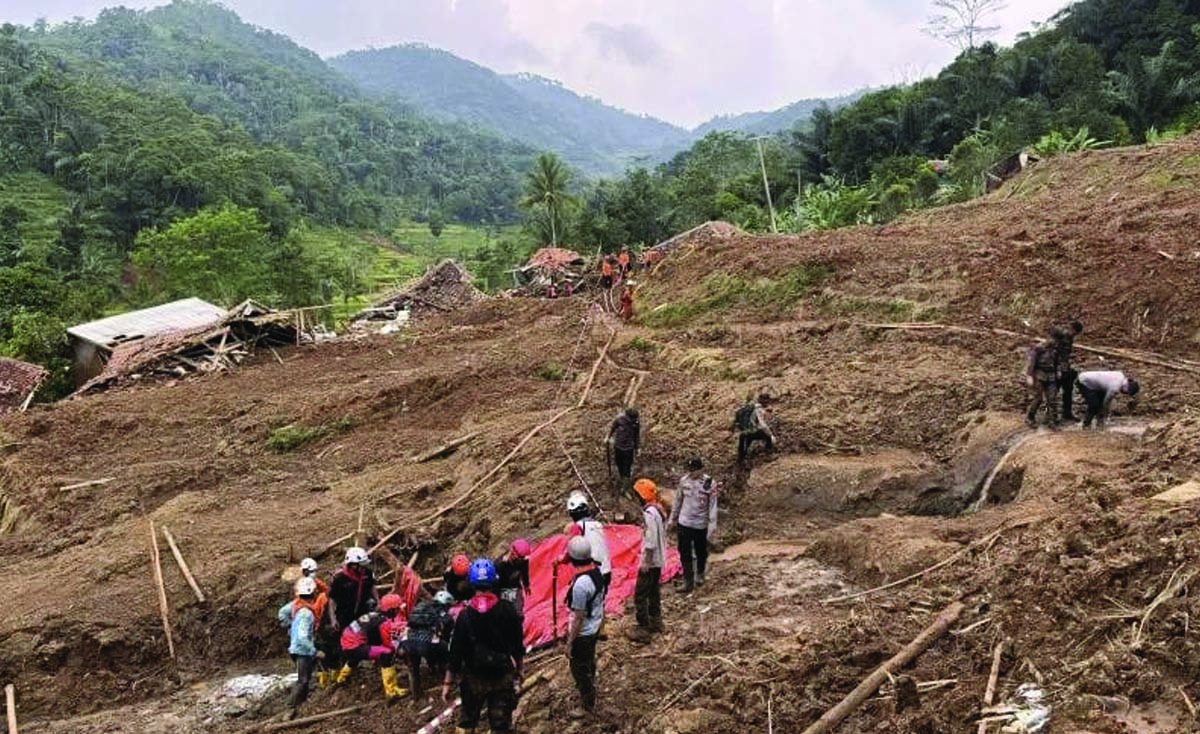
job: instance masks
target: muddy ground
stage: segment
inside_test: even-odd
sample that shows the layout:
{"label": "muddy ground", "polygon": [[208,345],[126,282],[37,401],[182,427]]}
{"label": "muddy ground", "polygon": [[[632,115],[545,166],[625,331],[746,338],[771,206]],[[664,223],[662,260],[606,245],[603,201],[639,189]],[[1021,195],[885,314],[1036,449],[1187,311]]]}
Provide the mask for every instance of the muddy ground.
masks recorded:
{"label": "muddy ground", "polygon": [[[1200,612],[1190,579],[1200,554],[1199,504],[1171,505],[1149,499],[1200,471],[1200,365],[1192,361],[1200,336],[1200,138],[1149,148],[1095,152],[1047,161],[979,202],[919,214],[895,224],[803,237],[732,237],[679,248],[654,272],[640,277],[637,321],[622,325],[588,299],[497,299],[422,322],[398,337],[369,337],[283,351],[226,375],[136,386],[32,410],[0,422],[0,489],[18,518],[15,531],[0,538],[0,567],[10,591],[0,613],[0,678],[15,683],[24,732],[241,732],[278,714],[278,702],[230,719],[205,702],[213,687],[236,673],[286,671],[285,641],[271,617],[286,595],[278,575],[290,562],[354,530],[361,513],[371,540],[399,527],[391,550],[435,577],[453,552],[496,553],[515,535],[543,537],[562,527],[562,498],[583,478],[614,521],[635,514],[608,487],[602,439],[616,410],[635,389],[646,431],[638,472],[671,484],[688,456],[700,453],[723,484],[721,542],[708,585],[692,598],[665,593],[668,633],[646,648],[615,635],[601,647],[601,717],[587,725],[567,725],[571,685],[562,659],[550,653],[532,667],[555,674],[527,694],[520,725],[531,732],[725,732],[802,730],[958,599],[968,610],[905,674],[932,687],[899,713],[888,684],[841,726],[843,731],[947,732],[973,730],[997,641],[1006,641],[997,700],[1030,681],[1044,689],[1056,732],[1193,732],[1200,650],[1190,623]],[[1120,401],[1113,431],[1026,431],[1022,419],[1021,350],[1056,318],[1082,319],[1080,345],[1110,351],[1077,353],[1082,368],[1126,369],[1145,385],[1137,401]],[[363,701],[370,708],[299,732],[413,732],[433,715],[423,700],[384,708],[375,679],[313,700],[311,713]],[[172,530],[209,600],[199,604],[167,555],[165,568],[178,660],[169,660],[149,564],[149,521]],[[780,446],[743,467],[733,462],[732,411],[751,390],[766,391]],[[798,298],[777,287],[801,270],[828,274]],[[277,443],[284,425],[321,430],[311,442],[286,450]],[[414,464],[412,457],[471,432],[479,434],[445,457]],[[564,411],[488,479],[480,483],[532,430]],[[910,582],[843,602],[830,600],[914,575]],[[960,330],[889,328],[912,320],[959,326]],[[990,500],[971,511],[990,476]],[[320,559],[331,569],[341,545]],[[734,296],[713,294],[735,280]]]}

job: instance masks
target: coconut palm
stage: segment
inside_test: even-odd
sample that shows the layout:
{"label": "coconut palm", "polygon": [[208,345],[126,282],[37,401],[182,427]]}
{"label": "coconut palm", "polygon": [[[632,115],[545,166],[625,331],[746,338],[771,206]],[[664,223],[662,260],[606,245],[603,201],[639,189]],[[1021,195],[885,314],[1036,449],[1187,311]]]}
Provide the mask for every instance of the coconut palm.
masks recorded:
{"label": "coconut palm", "polygon": [[554,153],[543,153],[536,159],[533,169],[526,174],[526,195],[518,202],[521,208],[541,213],[542,220],[535,222],[548,230],[551,246],[557,246],[564,229],[566,214],[572,208],[578,205],[579,200],[567,191],[572,175],[570,170]]}

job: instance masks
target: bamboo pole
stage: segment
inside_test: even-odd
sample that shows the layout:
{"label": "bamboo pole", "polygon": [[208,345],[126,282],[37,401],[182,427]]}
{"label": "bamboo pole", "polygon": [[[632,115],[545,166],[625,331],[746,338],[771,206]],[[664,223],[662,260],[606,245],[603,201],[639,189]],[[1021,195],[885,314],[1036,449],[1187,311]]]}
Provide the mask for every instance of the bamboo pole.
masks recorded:
{"label": "bamboo pole", "polygon": [[202,603],[206,601],[205,597],[182,554],[173,536],[167,527],[163,526],[162,531],[177,562],[185,578],[197,597],[198,601]]}
{"label": "bamboo pole", "polygon": [[838,704],[824,714],[815,722],[805,730],[803,734],[829,734],[845,719],[853,713],[877,690],[893,671],[901,668],[910,663],[923,653],[933,642],[942,636],[959,617],[965,609],[965,604],[961,602],[954,602],[940,613],[932,624],[899,652],[872,673]]}
{"label": "bamboo pole", "polygon": [[8,730],[9,734],[18,734],[18,726],[16,714],[15,693],[15,687],[12,683],[5,685],[5,691],[6,707]]}
{"label": "bamboo pole", "polygon": [[174,660],[176,656],[169,616],[169,611],[162,571],[157,536],[153,521],[150,521],[150,531],[152,542],[152,557],[154,568],[154,574],[159,598],[161,615],[169,650],[170,657]]}
{"label": "bamboo pole", "polygon": [[367,707],[363,704],[349,707],[310,716],[299,718],[289,721],[279,722],[266,725],[259,730],[266,732],[279,731],[319,722],[358,711]]}
{"label": "bamboo pole", "polygon": [[[986,688],[983,703],[985,708],[993,704],[1003,650],[1004,642],[1000,641],[996,646],[993,656],[993,660],[989,678]],[[986,734],[988,723],[982,720],[978,726],[977,734]]]}

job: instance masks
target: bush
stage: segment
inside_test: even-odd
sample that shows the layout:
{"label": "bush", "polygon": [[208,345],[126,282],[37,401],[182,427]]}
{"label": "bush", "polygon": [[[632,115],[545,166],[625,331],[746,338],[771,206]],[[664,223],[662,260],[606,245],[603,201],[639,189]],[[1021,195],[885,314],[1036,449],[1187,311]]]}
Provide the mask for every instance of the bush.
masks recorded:
{"label": "bush", "polygon": [[315,426],[308,426],[301,424],[290,424],[271,430],[267,440],[267,449],[281,453],[290,452],[305,445],[319,441],[330,435],[346,432],[353,427],[353,420],[347,416],[332,423]]}
{"label": "bush", "polygon": [[563,381],[566,377],[566,371],[563,366],[555,362],[546,362],[537,370],[536,375],[539,379],[550,381]]}

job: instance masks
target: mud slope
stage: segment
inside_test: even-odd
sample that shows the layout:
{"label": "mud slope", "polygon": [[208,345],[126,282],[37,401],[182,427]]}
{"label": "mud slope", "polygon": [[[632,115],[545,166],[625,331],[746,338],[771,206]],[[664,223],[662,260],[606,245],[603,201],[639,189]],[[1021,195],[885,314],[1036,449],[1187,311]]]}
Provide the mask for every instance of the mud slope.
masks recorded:
{"label": "mud slope", "polygon": [[[545,536],[562,527],[561,499],[582,477],[614,520],[636,513],[607,487],[602,437],[625,396],[636,390],[646,429],[640,471],[669,483],[689,454],[703,454],[724,486],[721,541],[739,548],[717,561],[708,586],[692,600],[666,594],[670,632],[649,648],[635,648],[617,635],[601,648],[603,716],[580,732],[765,732],[769,706],[776,731],[800,731],[959,597],[968,604],[957,633],[937,642],[908,672],[919,681],[954,680],[922,695],[922,706],[896,713],[889,698],[868,702],[842,730],[965,731],[982,697],[995,642],[1006,639],[1000,697],[1027,681],[1041,681],[1060,731],[1118,732],[1139,711],[1158,719],[1157,731],[1193,731],[1180,691],[1196,702],[1200,603],[1186,584],[1155,598],[1200,560],[1197,506],[1163,507],[1146,498],[1195,474],[1200,365],[1191,362],[1200,333],[1200,137],[1149,148],[1096,152],[1050,160],[979,202],[919,214],[894,225],[799,237],[737,237],[680,248],[640,282],[636,323],[622,325],[585,298],[555,301],[497,299],[422,323],[407,333],[290,350],[227,375],[129,388],[35,409],[0,422],[0,490],[17,519],[14,532],[0,537],[0,568],[9,593],[0,611],[0,678],[16,682],[22,715],[45,731],[242,731],[247,722],[209,720],[199,700],[202,683],[247,670],[285,669],[284,640],[272,621],[288,557],[318,550],[363,523],[372,540],[399,527],[390,549],[432,577],[453,552],[496,553],[515,535]],[[1081,366],[1128,369],[1146,386],[1141,400],[1118,404],[1120,433],[1045,432],[1021,441],[1020,350],[1056,317],[1083,319],[1082,345],[1155,351],[1176,368],[1085,352]],[[149,565],[149,521],[171,528],[209,599],[198,605],[167,554],[163,560],[179,661],[169,661]],[[732,411],[749,390],[766,390],[780,442],[778,454],[734,466]],[[523,706],[523,726],[534,732],[564,732],[571,684],[560,657],[542,663],[556,677],[533,690]],[[962,518],[913,515],[941,493],[965,501],[1006,449],[1017,443],[994,487],[1004,501]],[[413,731],[431,716],[420,704],[361,712],[309,731]],[[904,585],[841,605],[821,601],[916,573],[956,553],[957,560]],[[312,701],[313,711],[379,698],[371,686]],[[284,426],[321,430],[308,444],[278,447]],[[469,433],[475,436],[444,457],[414,464],[413,457]],[[928,321],[967,329],[901,330],[884,327],[902,321]]]}

